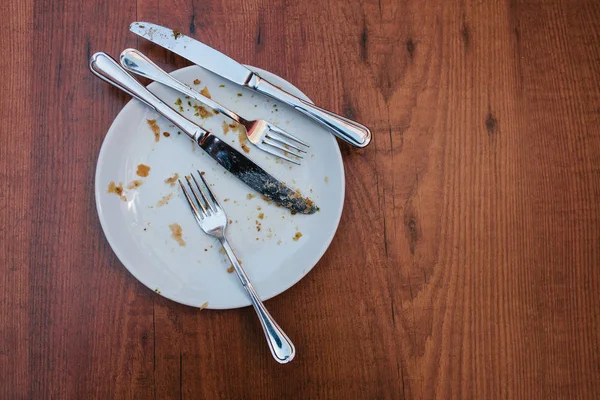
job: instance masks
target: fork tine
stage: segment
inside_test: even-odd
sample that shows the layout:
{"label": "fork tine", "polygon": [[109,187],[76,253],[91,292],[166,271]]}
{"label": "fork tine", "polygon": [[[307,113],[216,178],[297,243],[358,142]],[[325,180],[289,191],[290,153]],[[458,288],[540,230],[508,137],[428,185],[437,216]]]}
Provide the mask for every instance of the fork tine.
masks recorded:
{"label": "fork tine", "polygon": [[[287,161],[297,165],[301,165],[300,162],[289,157],[285,154],[288,151],[276,145],[267,145],[260,148],[262,149],[262,150],[272,155],[283,159]],[[275,147],[272,149],[269,147],[271,146]],[[277,149],[281,149],[281,151],[275,150]]]}
{"label": "fork tine", "polygon": [[300,153],[306,153],[306,151],[300,148],[283,137],[282,137],[278,134],[273,132],[269,132],[263,139],[264,142],[265,138],[269,138],[281,143],[284,145],[289,147],[295,150]]}
{"label": "fork tine", "polygon": [[281,135],[290,139],[307,147],[311,147],[309,145],[295,136],[272,124],[269,124],[269,129]]}
{"label": "fork tine", "polygon": [[291,149],[285,147],[278,143],[277,141],[271,140],[271,138],[263,138],[263,143],[267,144],[276,148],[280,150],[285,153],[286,152],[291,154],[301,159],[304,158],[299,154],[294,153]]}
{"label": "fork tine", "polygon": [[[197,187],[203,199],[206,203],[209,209],[210,210],[206,212],[209,214],[216,212],[217,212],[217,210],[212,201],[208,198],[204,192],[196,179],[192,173],[191,176]],[[199,170],[198,172],[201,178],[202,176]],[[202,179],[205,184],[207,183]],[[208,187],[208,185],[205,186]]]}
{"label": "fork tine", "polygon": [[[185,178],[190,189],[191,190],[194,197],[202,209],[203,213],[203,215],[208,215],[208,211],[203,200],[201,200],[192,185],[189,176],[185,176]],[[192,174],[192,178],[193,180],[193,176]]]}
{"label": "fork tine", "polygon": [[202,175],[200,171],[198,171],[198,173],[203,183],[206,188],[213,205],[214,205],[217,210],[221,208],[221,207],[218,201],[215,197],[210,187]]}
{"label": "fork tine", "polygon": [[201,221],[201,213],[196,206],[190,196],[187,190],[180,179],[178,181],[183,192],[186,198],[194,216],[198,223],[202,222]]}

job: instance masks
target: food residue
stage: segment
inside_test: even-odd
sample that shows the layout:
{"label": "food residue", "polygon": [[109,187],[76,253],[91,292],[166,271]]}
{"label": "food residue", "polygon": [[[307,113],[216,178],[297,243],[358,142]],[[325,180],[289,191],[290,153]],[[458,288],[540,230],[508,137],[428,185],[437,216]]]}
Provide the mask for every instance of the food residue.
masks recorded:
{"label": "food residue", "polygon": [[228,124],[226,123],[228,122],[223,121],[222,126],[223,133],[226,135],[229,132],[230,128]]}
{"label": "food residue", "polygon": [[211,97],[211,95],[207,87],[205,86],[201,91],[200,93],[204,96],[210,99]]}
{"label": "food residue", "polygon": [[161,294],[161,292],[157,287],[154,291],[159,294]]}
{"label": "food residue", "polygon": [[242,97],[242,93],[237,93],[238,98],[239,97]]}
{"label": "food residue", "polygon": [[262,228],[262,224],[257,220],[255,220],[256,226],[257,231],[260,232]]}
{"label": "food residue", "polygon": [[210,303],[206,302],[204,303],[203,303],[199,309],[200,310],[202,310],[206,308],[207,306],[208,308],[208,304]]}
{"label": "food residue", "polygon": [[184,35],[178,30],[177,29],[173,29],[172,32],[174,38],[177,39],[182,36]]}
{"label": "food residue", "polygon": [[163,131],[163,136],[168,137],[170,136],[170,133],[165,131],[164,133]]}
{"label": "food residue", "polygon": [[179,177],[179,174],[177,173],[176,172],[173,176],[166,179],[165,180],[164,182],[168,184],[172,187],[174,187]]}
{"label": "food residue", "polygon": [[196,116],[200,116],[203,119],[205,119],[213,115],[213,113],[203,106],[199,105],[193,105],[193,107],[195,110],[196,111],[194,115]]}
{"label": "food residue", "polygon": [[178,106],[179,106],[180,113],[181,112],[185,111],[184,110],[183,105],[182,107],[182,102],[181,98],[178,98],[175,102],[174,104]]}
{"label": "food residue", "polygon": [[181,247],[186,246],[186,242],[183,240],[182,235],[182,227],[177,223],[173,223],[175,224],[170,224],[169,227],[171,231],[171,237],[175,240],[176,240]]}
{"label": "food residue", "polygon": [[329,178],[326,176],[325,175],[324,182],[327,183],[329,182]]}
{"label": "food residue", "polygon": [[146,177],[149,175],[150,167],[147,165],[143,164],[139,164],[137,167],[137,169],[136,174],[141,177]]}
{"label": "food residue", "polygon": [[123,187],[121,183],[120,182],[117,186],[114,181],[111,181],[108,186],[108,193],[112,193],[118,195],[122,201],[127,201],[127,199],[123,194]]}
{"label": "food residue", "polygon": [[219,87],[224,88],[225,86],[226,85],[223,84],[219,85]]}
{"label": "food residue", "polygon": [[194,85],[198,85],[202,82],[198,79],[195,79],[193,82]]}
{"label": "food residue", "polygon": [[140,180],[134,180],[128,184],[127,188],[130,189],[134,189],[139,187],[144,183]]}
{"label": "food residue", "polygon": [[161,207],[167,204],[168,204],[169,200],[173,197],[173,193],[169,193],[168,195],[163,196],[161,200],[158,201],[156,205],[157,207]]}
{"label": "food residue", "polygon": [[158,142],[160,138],[160,128],[157,124],[155,119],[147,119],[147,122],[151,129],[154,134],[155,138],[155,142]]}
{"label": "food residue", "polygon": [[254,197],[255,197],[252,193],[248,193],[247,195],[247,199],[249,199],[249,200],[253,198]]}
{"label": "food residue", "polygon": [[300,232],[296,232],[293,238],[294,241],[298,241],[302,236],[302,233]]}
{"label": "food residue", "polygon": [[264,220],[264,213],[261,212],[258,216],[258,218],[262,220],[263,218]]}
{"label": "food residue", "polygon": [[278,240],[277,245],[281,245],[282,243],[282,241],[280,240]]}
{"label": "food residue", "polygon": [[248,140],[247,135],[245,131],[241,129],[239,129],[238,132],[238,138],[241,146],[244,152],[249,153],[250,151],[250,149],[247,144],[248,142]]}
{"label": "food residue", "polygon": [[234,271],[235,270],[233,265],[230,265],[230,266],[227,270],[228,273],[233,273]]}
{"label": "food residue", "polygon": [[231,199],[228,198],[223,199],[224,202],[227,202]]}

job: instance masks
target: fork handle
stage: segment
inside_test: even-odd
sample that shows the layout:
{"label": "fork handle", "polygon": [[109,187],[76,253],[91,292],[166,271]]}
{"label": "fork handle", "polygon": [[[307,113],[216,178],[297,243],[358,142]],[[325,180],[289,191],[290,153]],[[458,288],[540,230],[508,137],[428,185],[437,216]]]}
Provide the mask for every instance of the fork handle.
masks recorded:
{"label": "fork handle", "polygon": [[174,110],[163,102],[120,66],[114,59],[104,52],[98,52],[91,56],[89,65],[90,69],[96,76],[129,94],[149,107],[153,109],[176,125],[186,134],[196,141],[200,140],[208,132],[179,114]]}
{"label": "fork handle", "polygon": [[283,102],[293,108],[328,128],[333,134],[342,140],[356,147],[365,147],[370,143],[371,137],[371,132],[366,126],[316,106],[297,97],[273,85],[267,81],[254,74],[246,85],[262,94]]}
{"label": "fork handle", "polygon": [[295,348],[292,342],[275,321],[262,302],[244,270],[238,261],[236,256],[233,250],[224,236],[219,239],[229,258],[233,265],[235,271],[247,292],[261,324],[271,352],[276,361],[283,364],[291,361],[295,355]]}

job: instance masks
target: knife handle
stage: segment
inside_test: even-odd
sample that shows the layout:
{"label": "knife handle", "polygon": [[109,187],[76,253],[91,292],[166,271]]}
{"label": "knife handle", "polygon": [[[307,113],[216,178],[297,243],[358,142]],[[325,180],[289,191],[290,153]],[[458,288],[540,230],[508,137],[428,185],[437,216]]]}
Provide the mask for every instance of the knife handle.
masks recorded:
{"label": "knife handle", "polygon": [[271,84],[267,81],[255,74],[246,85],[261,93],[277,100],[281,101],[327,127],[335,135],[342,140],[356,147],[365,147],[370,143],[371,137],[371,133],[369,129],[363,125],[309,103]]}
{"label": "knife handle", "polygon": [[126,71],[111,57],[107,53],[99,52],[91,56],[89,66],[91,71],[100,78],[129,94],[166,118],[181,129],[185,133],[197,142],[208,132],[178,113],[163,102]]}

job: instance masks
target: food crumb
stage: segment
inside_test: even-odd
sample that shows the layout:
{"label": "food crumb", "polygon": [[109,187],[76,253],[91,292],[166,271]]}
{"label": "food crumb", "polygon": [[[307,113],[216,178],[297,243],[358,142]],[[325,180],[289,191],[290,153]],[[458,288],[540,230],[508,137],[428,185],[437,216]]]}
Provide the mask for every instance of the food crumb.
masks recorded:
{"label": "food crumb", "polygon": [[263,218],[264,220],[264,213],[261,212],[258,216],[258,218],[262,220]]}
{"label": "food crumb", "polygon": [[296,233],[293,238],[294,241],[297,241],[302,237],[302,233],[300,232],[296,232]]}
{"label": "food crumb", "polygon": [[211,95],[207,87],[205,86],[201,91],[200,93],[204,96],[210,99],[211,97]]}
{"label": "food crumb", "polygon": [[226,121],[223,121],[222,126],[223,134],[225,134],[225,135],[229,132],[230,128]]}
{"label": "food crumb", "polygon": [[177,29],[173,29],[172,32],[174,38],[177,39],[182,36],[184,35],[178,30]]}
{"label": "food crumb", "polygon": [[182,227],[177,223],[173,223],[175,224],[170,224],[169,227],[171,231],[171,237],[175,240],[176,240],[181,247],[186,246],[186,242],[183,240],[182,235]]}
{"label": "food crumb", "polygon": [[251,193],[248,193],[247,195],[247,199],[249,199],[249,200],[255,197],[256,196]]}
{"label": "food crumb", "polygon": [[193,82],[194,85],[198,85],[202,82],[198,79],[195,79]]}
{"label": "food crumb", "polygon": [[163,136],[165,137],[169,137],[170,135],[170,133],[165,131],[164,133],[163,131]]}
{"label": "food crumb", "polygon": [[154,290],[157,294],[161,294],[161,290],[160,292],[159,288],[157,288]]}
{"label": "food crumb", "polygon": [[225,86],[226,85],[223,84],[219,85],[219,87],[224,88]]}
{"label": "food crumb", "polygon": [[228,273],[233,273],[234,271],[234,267],[235,266],[231,265],[230,266],[227,270]]}
{"label": "food crumb", "polygon": [[219,251],[220,254],[226,254],[226,252],[222,247]]}
{"label": "food crumb", "polygon": [[329,180],[328,176],[325,176],[324,181],[326,183],[330,182],[329,181]]}
{"label": "food crumb", "polygon": [[282,243],[282,241],[280,240],[278,240],[277,245],[281,245]]}
{"label": "food crumb", "polygon": [[231,199],[228,198],[223,199],[224,202],[227,202]]}
{"label": "food crumb", "polygon": [[155,119],[147,119],[147,122],[151,129],[154,134],[155,140],[155,142],[158,142],[160,138],[160,128],[157,124]]}
{"label": "food crumb", "polygon": [[127,188],[130,189],[134,189],[139,187],[144,183],[140,180],[134,180],[128,184]]}
{"label": "food crumb", "polygon": [[256,237],[256,241],[259,241],[259,239],[260,238]]}
{"label": "food crumb", "polygon": [[207,308],[209,303],[208,302],[204,302],[206,303],[203,303],[199,309],[199,310],[203,310],[203,309]]}
{"label": "food crumb", "polygon": [[169,193],[168,195],[163,196],[161,200],[159,200],[156,204],[157,207],[161,207],[167,204],[168,204],[169,200],[173,197],[173,193]]}
{"label": "food crumb", "polygon": [[113,193],[119,196],[121,200],[126,201],[127,201],[127,199],[123,194],[123,188],[121,183],[120,182],[117,186],[114,181],[111,181],[108,186],[108,193]]}
{"label": "food crumb", "polygon": [[234,223],[233,222],[230,218],[229,223],[230,224]]}
{"label": "food crumb", "polygon": [[239,97],[242,97],[244,95],[241,93],[237,93],[238,98]]}
{"label": "food crumb", "polygon": [[205,119],[212,116],[214,114],[213,113],[203,106],[199,105],[194,105],[193,107],[196,112],[194,115],[196,116],[200,116],[203,119]]}
{"label": "food crumb", "polygon": [[174,187],[179,177],[179,174],[175,172],[173,176],[168,178],[163,181],[168,184],[172,187]]}
{"label": "food crumb", "polygon": [[247,144],[248,142],[248,140],[246,132],[240,127],[240,129],[238,129],[238,138],[241,146],[244,152],[249,153],[250,151],[250,149]]}
{"label": "food crumb", "polygon": [[143,164],[139,164],[137,167],[137,169],[136,174],[141,177],[146,177],[149,175],[150,167],[147,165]]}

